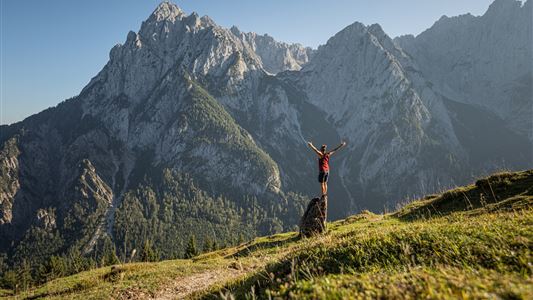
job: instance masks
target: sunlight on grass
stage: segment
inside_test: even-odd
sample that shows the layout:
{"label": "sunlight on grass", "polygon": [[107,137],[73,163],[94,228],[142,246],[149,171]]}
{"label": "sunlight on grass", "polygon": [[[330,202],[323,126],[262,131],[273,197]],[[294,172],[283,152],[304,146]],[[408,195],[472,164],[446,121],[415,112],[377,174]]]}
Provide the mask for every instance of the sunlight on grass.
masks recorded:
{"label": "sunlight on grass", "polygon": [[[155,263],[137,263],[121,265],[113,271],[109,266],[54,280],[34,290],[20,294],[16,298],[67,298],[71,299],[94,298],[143,298],[156,297],[161,289],[179,283],[180,279],[208,272],[220,275],[217,279],[207,283],[204,288],[192,291],[188,296],[192,298],[218,299],[222,296],[241,298],[347,299],[364,298],[482,298],[533,299],[532,289],[533,199],[533,170],[514,174],[502,173],[478,181],[473,185],[462,187],[410,203],[392,214],[375,214],[368,211],[328,224],[327,234],[301,240],[296,232],[291,232],[256,238],[240,245],[203,254],[189,260],[172,260]],[[0,296],[11,298],[11,292],[0,290]]]}

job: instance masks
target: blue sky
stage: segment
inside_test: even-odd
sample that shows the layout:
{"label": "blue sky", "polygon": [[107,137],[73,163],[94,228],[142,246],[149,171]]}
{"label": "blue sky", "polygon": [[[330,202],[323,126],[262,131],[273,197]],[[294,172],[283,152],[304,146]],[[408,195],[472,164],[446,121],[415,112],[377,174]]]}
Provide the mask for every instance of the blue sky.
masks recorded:
{"label": "blue sky", "polygon": [[[89,1],[57,0],[0,0],[1,19],[0,35],[0,124],[13,123],[76,95],[107,62],[110,49],[116,44],[124,42],[129,29],[136,31],[161,0],[93,0]],[[417,34],[428,28],[443,15],[453,16],[469,12],[475,15],[482,15],[493,0],[401,0],[267,0],[174,0],[187,14],[195,11],[201,15],[208,15],[220,25],[227,27],[235,24],[242,30],[269,34],[278,40],[289,42],[298,42],[304,45],[316,47],[346,26],[356,21],[366,24],[379,23],[391,37],[404,34]]]}

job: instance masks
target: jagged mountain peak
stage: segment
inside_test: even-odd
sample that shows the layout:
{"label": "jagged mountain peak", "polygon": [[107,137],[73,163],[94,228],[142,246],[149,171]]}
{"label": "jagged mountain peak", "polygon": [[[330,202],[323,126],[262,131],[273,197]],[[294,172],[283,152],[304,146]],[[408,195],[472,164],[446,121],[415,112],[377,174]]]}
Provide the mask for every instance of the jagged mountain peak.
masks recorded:
{"label": "jagged mountain peak", "polygon": [[207,15],[205,15],[201,17],[200,20],[206,24],[208,24],[213,26],[217,25],[216,24],[213,19],[212,19]]}
{"label": "jagged mountain peak", "polygon": [[[329,112],[337,127],[341,133],[346,134],[359,130],[363,126],[357,121],[368,116],[357,116],[361,111],[360,104],[374,98],[378,104],[384,98],[391,103],[411,101],[421,112],[415,117],[424,123],[427,118],[427,113],[415,92],[410,88],[411,84],[404,71],[405,66],[411,66],[408,62],[404,65],[399,61],[406,59],[404,53],[395,45],[387,34],[377,24],[366,26],[358,21],[344,28],[344,29],[328,40],[326,44],[320,47],[314,59],[303,68],[304,77],[303,81],[309,91],[308,96],[311,102]],[[394,96],[389,97],[383,97],[382,90],[394,90]],[[384,118],[390,115],[390,111],[383,111],[382,116],[375,117]],[[347,78],[357,78],[357,80],[347,80]],[[399,100],[404,94],[406,99]],[[342,82],[342,88],[337,88]],[[374,70],[387,70],[378,72]]]}
{"label": "jagged mountain peak", "polygon": [[428,33],[426,32],[442,31],[447,32],[458,24],[461,26],[466,27],[471,26],[471,24],[476,22],[480,18],[479,16],[475,16],[469,13],[466,14],[449,17],[446,15],[441,16],[433,25],[420,33],[416,37],[422,36]]}
{"label": "jagged mountain peak", "polygon": [[489,6],[488,11],[494,10],[507,9],[519,8],[523,6],[525,2],[526,1],[518,0],[494,0]]}
{"label": "jagged mountain peak", "polygon": [[386,34],[382,28],[379,24],[375,23],[367,27],[369,32],[377,36],[381,36],[386,35]]}
{"label": "jagged mountain peak", "polygon": [[[360,22],[356,22],[349,25],[328,40],[325,45],[321,45],[318,49],[317,56],[324,55],[329,57],[331,55],[338,56],[337,60],[348,57],[355,58],[352,60],[358,60],[357,53],[354,49],[359,49],[364,44],[368,45],[380,52],[384,51],[393,53],[403,57],[404,55],[398,47],[393,42],[391,38],[387,35],[379,24],[373,24],[368,26]],[[390,59],[394,60],[394,56],[389,56]]]}
{"label": "jagged mountain peak", "polygon": [[[353,43],[357,40],[362,38],[367,39],[371,39],[375,38],[378,43],[374,43],[377,45],[382,42],[386,40],[391,40],[389,36],[385,32],[379,24],[366,25],[362,23],[358,22],[354,22],[346,27],[328,40],[326,44],[319,47],[319,49],[323,48],[328,45],[331,46],[348,43]],[[343,48],[346,50],[351,48]]]}
{"label": "jagged mountain peak", "polygon": [[242,33],[238,27],[234,25],[230,28],[230,30],[233,34],[237,36],[241,34]]}
{"label": "jagged mountain peak", "polygon": [[[131,104],[137,105],[149,96],[152,90],[171,68],[181,68],[196,76],[209,76],[229,78],[235,82],[242,80],[247,72],[261,69],[261,62],[255,53],[248,48],[228,30],[217,25],[212,19],[207,16],[200,17],[197,13],[186,14],[177,6],[169,2],[162,2],[142,25],[138,32],[129,32],[125,43],[115,46],[110,53],[110,60],[102,72],[90,82],[83,92],[87,92],[95,83],[99,83],[97,87],[101,93],[108,95],[108,100],[94,97],[94,101],[101,102],[113,101],[117,97]],[[88,104],[87,108],[92,111],[96,109],[98,105]]]}
{"label": "jagged mountain peak", "polygon": [[149,19],[152,19],[157,21],[168,20],[173,22],[174,21],[180,18],[185,15],[184,11],[175,4],[174,4],[169,1],[162,1],[156,8],[151,15]]}
{"label": "jagged mountain peak", "polygon": [[530,0],[526,2],[518,0],[495,0],[488,8],[485,14],[485,16],[492,18],[496,18],[504,20],[509,19],[518,14],[520,14],[520,11],[527,10],[529,9],[529,13],[531,13],[531,9]]}
{"label": "jagged mountain peak", "polygon": [[[180,28],[187,28],[190,30],[200,29],[208,27],[217,27],[217,25],[210,17],[206,16],[200,17],[198,13],[194,12],[187,14],[180,8],[176,5],[168,2],[164,2],[160,4],[142,25],[139,34],[147,36],[147,34],[152,34],[155,30],[167,33],[173,31],[180,30]],[[158,28],[163,28],[162,31]]]}
{"label": "jagged mountain peak", "polygon": [[366,30],[366,26],[359,22],[354,22],[344,28],[333,36],[329,38],[325,44],[319,46],[317,50],[317,54],[323,52],[327,48],[335,45],[339,43],[343,44],[347,41],[354,40],[363,35]]}
{"label": "jagged mountain peak", "polygon": [[277,41],[271,36],[267,34],[258,34],[254,32],[243,32],[237,26],[233,26],[228,30],[247,47],[251,49],[260,57],[264,70],[270,73],[275,74],[287,70],[298,70],[309,61],[314,54],[314,50],[296,43],[292,44]]}
{"label": "jagged mountain peak", "polygon": [[352,35],[350,34],[358,33],[362,34],[365,31],[367,27],[362,23],[358,22],[355,22],[347,26],[332,37],[328,40],[328,42],[333,39],[337,38],[341,36]]}
{"label": "jagged mountain peak", "polygon": [[450,17],[446,15],[442,15],[440,19],[435,22],[433,26],[450,22],[453,22],[457,20],[471,20],[476,18],[475,16],[469,13],[465,14],[459,15],[458,16],[454,16]]}
{"label": "jagged mountain peak", "polygon": [[472,29],[471,26],[477,26],[481,29],[485,27],[486,22],[492,23],[494,22],[499,24],[516,22],[522,16],[527,15],[526,18],[530,17],[531,13],[531,0],[524,1],[518,0],[496,0],[490,4],[486,12],[480,16],[475,16],[470,13],[449,17],[444,15],[429,28],[418,35],[416,37],[432,36],[437,34],[441,34],[453,31],[467,31]]}

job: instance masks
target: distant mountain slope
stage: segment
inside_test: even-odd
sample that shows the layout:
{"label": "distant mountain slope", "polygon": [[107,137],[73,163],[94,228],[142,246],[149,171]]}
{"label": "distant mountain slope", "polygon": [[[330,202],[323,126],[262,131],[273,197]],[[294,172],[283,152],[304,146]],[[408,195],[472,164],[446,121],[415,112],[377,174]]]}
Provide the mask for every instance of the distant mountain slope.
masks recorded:
{"label": "distant mountain slope", "polygon": [[[307,100],[322,110],[327,119],[336,129],[339,135],[349,140],[349,150],[339,158],[342,179],[350,196],[351,209],[369,208],[373,210],[382,209],[384,205],[393,206],[399,199],[391,198],[400,195],[412,197],[464,182],[474,174],[481,172],[488,172],[502,168],[517,168],[530,166],[533,161],[531,142],[522,131],[513,129],[512,125],[496,113],[475,103],[459,103],[440,93],[425,76],[418,62],[389,38],[377,24],[366,26],[355,22],[338,33],[317,50],[312,60],[304,66],[300,72],[283,73],[278,76],[302,90]],[[533,99],[521,95],[520,100],[533,106]]]}
{"label": "distant mountain slope", "polygon": [[511,128],[533,140],[533,109],[533,46],[533,2],[529,0],[523,2],[512,0],[495,0],[484,15],[477,17],[468,14],[450,18],[444,16],[431,27],[416,37],[404,36],[394,40],[417,62],[423,74],[432,84],[434,90],[443,95],[456,101],[473,104],[487,108],[505,120]]}

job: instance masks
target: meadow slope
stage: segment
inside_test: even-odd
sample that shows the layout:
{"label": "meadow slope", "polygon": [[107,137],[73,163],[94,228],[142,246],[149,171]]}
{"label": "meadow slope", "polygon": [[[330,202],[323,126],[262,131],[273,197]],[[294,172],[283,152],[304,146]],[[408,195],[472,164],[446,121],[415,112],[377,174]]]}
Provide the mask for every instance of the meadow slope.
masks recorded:
{"label": "meadow slope", "polygon": [[345,299],[368,298],[403,299],[428,298],[434,299],[453,298],[474,298],[533,299],[532,259],[533,239],[533,170],[513,173],[499,173],[477,181],[471,185],[461,187],[415,201],[392,213],[379,215],[366,211],[348,218],[328,224],[328,233],[311,239],[299,239],[297,233],[293,232],[258,238],[238,246],[207,253],[188,260],[174,260],[155,263],[135,263],[97,269],[54,280],[32,290],[13,295],[11,291],[0,291],[0,296],[12,299],[60,298],[79,299],[180,299],[184,298],[199,299],[266,299],[270,298],[319,299]]}

